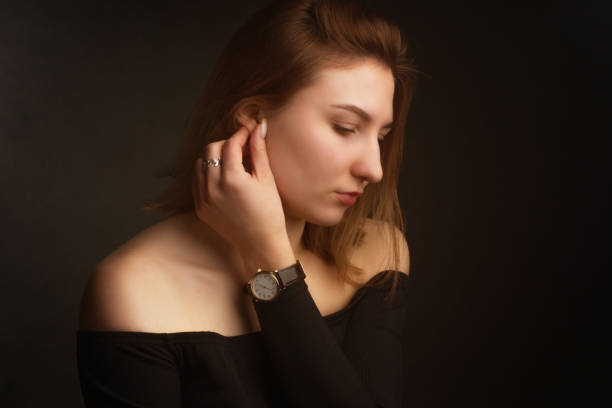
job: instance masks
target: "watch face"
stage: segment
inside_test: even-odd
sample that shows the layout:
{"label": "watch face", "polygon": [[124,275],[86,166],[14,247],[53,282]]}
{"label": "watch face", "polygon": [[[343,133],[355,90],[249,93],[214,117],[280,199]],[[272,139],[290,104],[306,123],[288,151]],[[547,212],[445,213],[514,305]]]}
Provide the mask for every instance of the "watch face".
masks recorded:
{"label": "watch face", "polygon": [[269,272],[260,272],[254,276],[252,284],[252,288],[253,292],[258,299],[266,301],[274,299],[277,295],[279,291],[279,285],[277,279]]}

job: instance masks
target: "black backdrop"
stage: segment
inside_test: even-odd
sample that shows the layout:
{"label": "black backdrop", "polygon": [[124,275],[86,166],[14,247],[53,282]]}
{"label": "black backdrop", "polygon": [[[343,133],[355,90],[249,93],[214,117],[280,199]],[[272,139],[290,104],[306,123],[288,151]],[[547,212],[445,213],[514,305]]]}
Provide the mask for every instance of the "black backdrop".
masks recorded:
{"label": "black backdrop", "polygon": [[[609,364],[598,350],[607,340],[594,329],[604,323],[601,298],[594,296],[607,258],[603,244],[590,239],[604,230],[603,215],[608,206],[601,193],[609,188],[602,177],[604,150],[600,148],[604,73],[610,69],[604,32],[610,25],[610,12],[602,2],[546,5],[495,2],[486,6],[461,2],[414,3],[382,0],[362,2],[397,21],[411,42],[416,62],[424,72],[409,119],[400,194],[408,228],[407,237],[411,249],[414,290],[408,331],[406,384],[412,406],[534,406],[544,402],[585,404],[604,384],[595,373]],[[80,295],[92,266],[113,249],[158,219],[139,210],[139,202],[160,190],[165,181],[153,177],[172,156],[212,62],[233,31],[265,1],[230,1],[218,2],[46,2],[0,2],[0,139],[2,295],[0,299],[2,367],[0,406],[82,406],[75,361],[75,335]]]}

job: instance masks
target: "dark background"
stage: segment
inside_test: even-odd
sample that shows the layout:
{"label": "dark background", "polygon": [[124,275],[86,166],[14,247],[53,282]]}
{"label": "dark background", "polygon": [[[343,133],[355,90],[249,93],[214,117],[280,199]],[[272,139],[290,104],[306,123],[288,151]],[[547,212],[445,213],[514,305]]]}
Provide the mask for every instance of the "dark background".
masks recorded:
{"label": "dark background", "polygon": [[[409,119],[403,171],[399,187],[411,250],[414,293],[409,323],[406,385],[411,406],[535,406],[545,402],[582,406],[595,399],[604,385],[597,371],[609,367],[609,355],[602,347],[610,341],[595,329],[608,323],[602,312],[601,278],[609,258],[602,243],[592,238],[604,232],[608,178],[604,177],[603,120],[604,74],[608,73],[610,9],[603,1],[546,4],[437,2],[420,3],[377,0],[361,2],[398,22],[412,45],[417,64],[424,72]],[[160,191],[166,181],[154,177],[171,158],[212,63],[235,29],[265,1],[229,1],[219,2],[61,2],[0,1],[0,197],[2,262],[0,406],[82,406],[75,359],[75,335],[80,295],[92,267],[109,252],[158,219],[140,210],[138,203]]]}

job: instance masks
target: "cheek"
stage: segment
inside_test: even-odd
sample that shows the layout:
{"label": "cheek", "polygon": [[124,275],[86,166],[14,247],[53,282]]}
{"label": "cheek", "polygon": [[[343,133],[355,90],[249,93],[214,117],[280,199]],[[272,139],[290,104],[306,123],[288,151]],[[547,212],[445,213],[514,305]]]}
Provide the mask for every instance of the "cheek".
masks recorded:
{"label": "cheek", "polygon": [[271,168],[274,174],[279,190],[286,192],[297,190],[304,190],[305,186],[324,189],[327,187],[333,188],[335,179],[340,175],[342,159],[342,150],[341,139],[330,132],[312,129],[296,130],[277,128],[268,142],[268,152]]}

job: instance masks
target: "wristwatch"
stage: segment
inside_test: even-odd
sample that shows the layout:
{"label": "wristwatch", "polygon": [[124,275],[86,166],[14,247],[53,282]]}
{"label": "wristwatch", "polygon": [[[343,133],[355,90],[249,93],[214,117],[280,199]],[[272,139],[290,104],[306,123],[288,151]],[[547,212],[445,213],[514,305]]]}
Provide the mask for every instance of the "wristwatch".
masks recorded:
{"label": "wristwatch", "polygon": [[259,268],[257,272],[244,286],[244,292],[252,296],[254,301],[270,302],[277,298],[283,290],[300,279],[305,279],[305,274],[301,264],[298,259],[294,265],[278,270],[270,271],[266,271]]}

